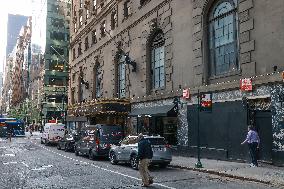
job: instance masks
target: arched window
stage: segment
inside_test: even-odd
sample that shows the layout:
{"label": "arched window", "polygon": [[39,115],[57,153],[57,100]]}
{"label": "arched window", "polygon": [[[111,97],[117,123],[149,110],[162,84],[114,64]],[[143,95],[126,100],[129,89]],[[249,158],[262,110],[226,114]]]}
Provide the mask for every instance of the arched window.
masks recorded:
{"label": "arched window", "polygon": [[165,77],[164,58],[164,42],[165,44],[164,36],[162,32],[158,32],[154,37],[151,43],[151,70],[152,88],[154,89],[163,88],[165,85]]}
{"label": "arched window", "polygon": [[209,14],[209,37],[208,35],[209,43],[209,52],[210,72],[209,76],[216,76],[224,74],[235,71],[239,69],[237,58],[238,58],[238,53],[237,36],[238,30],[236,18],[237,19],[235,2],[232,0],[220,0],[214,5]]}
{"label": "arched window", "polygon": [[118,87],[117,85],[118,89],[118,96],[119,98],[123,98],[126,97],[126,82],[125,84],[126,80],[126,70],[125,57],[126,56],[122,55],[119,61],[118,68]]}

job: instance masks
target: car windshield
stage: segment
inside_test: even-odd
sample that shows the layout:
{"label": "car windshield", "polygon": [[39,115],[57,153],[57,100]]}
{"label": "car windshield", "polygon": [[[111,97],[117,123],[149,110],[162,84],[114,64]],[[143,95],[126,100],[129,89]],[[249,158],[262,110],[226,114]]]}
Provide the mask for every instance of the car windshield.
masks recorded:
{"label": "car windshield", "polygon": [[100,129],[101,133],[99,134],[101,134],[100,138],[102,139],[100,140],[109,140],[116,141],[121,140],[122,136],[122,130],[120,126],[105,126]]}
{"label": "car windshield", "polygon": [[164,138],[146,138],[150,141],[151,145],[166,145],[166,142]]}

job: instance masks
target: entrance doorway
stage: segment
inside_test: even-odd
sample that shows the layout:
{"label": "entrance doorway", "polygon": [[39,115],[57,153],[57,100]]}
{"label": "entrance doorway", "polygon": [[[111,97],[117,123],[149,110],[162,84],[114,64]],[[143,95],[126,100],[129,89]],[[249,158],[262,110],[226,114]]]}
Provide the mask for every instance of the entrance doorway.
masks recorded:
{"label": "entrance doorway", "polygon": [[259,134],[260,139],[259,160],[267,161],[268,162],[272,162],[272,143],[273,139],[272,130],[272,118],[271,111],[255,111],[255,125],[256,129]]}

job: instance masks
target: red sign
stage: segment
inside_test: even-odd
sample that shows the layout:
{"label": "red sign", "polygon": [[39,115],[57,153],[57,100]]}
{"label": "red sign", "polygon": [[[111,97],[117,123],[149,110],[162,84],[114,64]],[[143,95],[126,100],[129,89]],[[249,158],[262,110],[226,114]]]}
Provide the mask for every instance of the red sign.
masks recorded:
{"label": "red sign", "polygon": [[189,89],[183,89],[183,98],[188,99],[190,98],[190,93]]}
{"label": "red sign", "polygon": [[241,79],[240,82],[240,90],[245,91],[252,91],[252,79],[250,78],[244,78],[246,79]]}
{"label": "red sign", "polygon": [[49,123],[56,123],[56,120],[49,120]]}
{"label": "red sign", "polygon": [[212,110],[212,93],[200,93],[200,111],[204,111],[211,112]]}

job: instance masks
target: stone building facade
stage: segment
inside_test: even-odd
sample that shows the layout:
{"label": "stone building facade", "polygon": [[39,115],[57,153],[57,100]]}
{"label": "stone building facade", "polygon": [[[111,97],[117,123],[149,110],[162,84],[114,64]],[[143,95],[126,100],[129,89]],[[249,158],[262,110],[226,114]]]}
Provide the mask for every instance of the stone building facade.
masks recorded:
{"label": "stone building facade", "polygon": [[[284,129],[283,120],[283,74],[284,66],[281,55],[283,34],[281,19],[284,5],[281,0],[267,1],[245,0],[199,0],[183,1],[161,0],[122,0],[118,1],[110,0],[74,0],[72,6],[71,42],[69,55],[70,67],[69,100],[69,109],[80,111],[82,116],[92,120],[87,107],[94,102],[104,99],[130,99],[131,109],[124,123],[128,133],[135,133],[140,132],[163,135],[170,144],[177,145],[179,150],[191,155],[195,154],[196,143],[197,107],[197,98],[198,92],[208,92],[212,93],[213,108],[211,113],[200,113],[200,130],[202,155],[228,159],[247,159],[245,147],[237,147],[246,135],[246,128],[248,124],[254,124],[263,139],[262,160],[277,163],[283,163],[283,133]],[[240,91],[240,79],[248,78],[252,83],[252,91]],[[183,89],[189,89],[191,98],[185,99],[181,98]],[[232,136],[231,131],[236,132],[236,136]]]}

